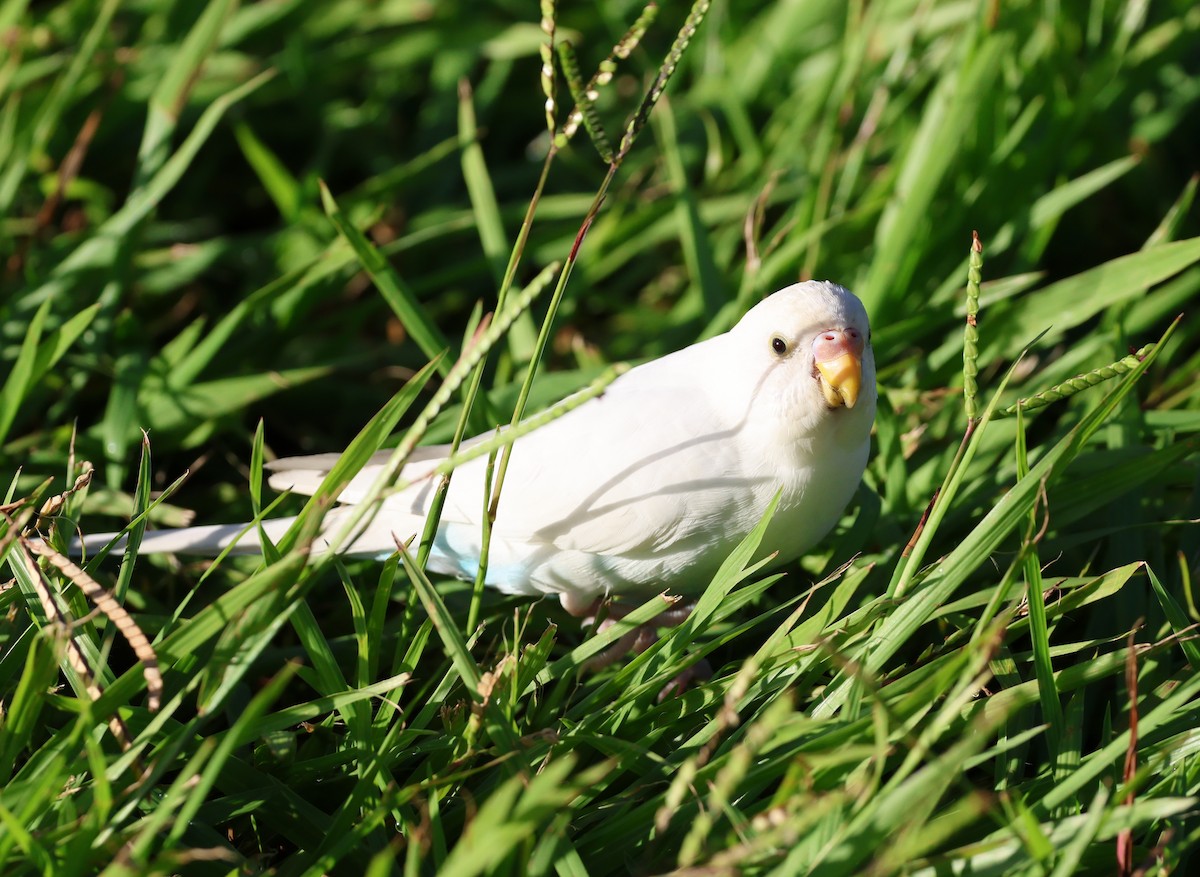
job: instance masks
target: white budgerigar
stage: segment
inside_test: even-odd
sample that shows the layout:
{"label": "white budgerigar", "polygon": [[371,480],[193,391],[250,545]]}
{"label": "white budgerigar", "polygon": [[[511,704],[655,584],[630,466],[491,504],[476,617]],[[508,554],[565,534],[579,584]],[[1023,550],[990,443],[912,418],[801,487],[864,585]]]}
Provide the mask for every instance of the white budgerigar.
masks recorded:
{"label": "white budgerigar", "polygon": [[[756,525],[776,492],[781,500],[761,546],[784,561],[801,556],[833,527],[859,484],[867,460],[876,400],[875,369],[866,310],[851,292],[833,283],[809,281],[789,286],[754,306],[731,331],[631,369],[611,384],[604,393],[515,442],[492,534],[486,585],[511,594],[556,595],[573,614],[587,614],[599,599],[618,594],[638,599],[665,589],[690,598],[698,595],[727,555]],[[427,567],[434,572],[473,580],[478,571],[486,459],[478,458],[455,469]],[[344,553],[384,557],[422,530],[437,480],[424,477],[444,458],[445,448],[423,448],[401,473],[413,485],[387,497],[377,515]],[[244,531],[244,525],[220,525],[146,533],[139,551],[216,555]],[[271,465],[273,488],[313,494],[338,455],[285,458]],[[359,502],[378,474],[382,461],[372,460],[338,497],[343,504]],[[239,538],[237,552],[260,550],[253,527]],[[266,521],[265,532],[276,540],[292,522],[291,518]],[[326,515],[326,529],[337,527],[340,509]],[[84,545],[94,550],[107,536],[88,536]]]}

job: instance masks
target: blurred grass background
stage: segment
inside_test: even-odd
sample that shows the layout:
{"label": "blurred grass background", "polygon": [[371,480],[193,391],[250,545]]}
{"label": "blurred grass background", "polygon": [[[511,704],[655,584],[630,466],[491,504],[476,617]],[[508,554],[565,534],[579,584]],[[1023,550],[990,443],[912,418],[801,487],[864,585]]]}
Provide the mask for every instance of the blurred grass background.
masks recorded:
{"label": "blurred grass background", "polygon": [[[802,277],[830,278],[854,288],[871,311],[881,393],[876,446],[862,491],[834,536],[769,591],[752,575],[709,618],[624,668],[582,676],[579,627],[552,606],[488,598],[483,632],[434,630],[396,563],[301,575],[293,564],[218,566],[146,558],[93,569],[159,644],[169,706],[152,717],[131,655],[103,617],[77,627],[106,695],[93,705],[38,604],[6,523],[10,587],[0,592],[0,857],[5,873],[523,873],[950,873],[1109,874],[1146,863],[1149,873],[1185,873],[1198,788],[1193,578],[1200,561],[1198,476],[1200,227],[1194,205],[1200,137],[1200,10],[1187,0],[1059,2],[717,2],[711,7],[613,184],[580,250],[531,402],[538,408],[587,383],[606,363],[660,355],[727,327],[758,297]],[[257,509],[250,452],[260,419],[266,456],[339,450],[428,359],[398,303],[408,298],[456,351],[478,304],[491,311],[547,153],[538,4],[505,2],[4,2],[0,11],[0,457],[10,502],[63,492],[87,459],[97,474],[65,511],[89,531],[115,529],[188,469],[186,485],[149,513],[154,525],[249,520]],[[977,363],[983,405],[1028,345],[997,407],[1123,360],[1183,318],[1136,386],[1114,379],[1026,416],[986,424],[962,461],[965,290],[972,230],[984,241]],[[553,160],[515,283],[567,257],[607,169],[582,130]],[[594,106],[614,143],[660,67],[691,7],[668,1]],[[573,42],[586,79],[644,10],[637,3],[560,4],[555,40]],[[490,359],[476,429],[507,419],[548,304],[545,295]],[[1140,621],[1137,770],[1123,770],[1130,741],[1125,636]],[[657,688],[701,651],[718,667],[715,680],[658,706]],[[320,183],[387,263],[371,270],[321,202]],[[901,556],[938,486],[952,487],[910,559]],[[801,594],[857,554],[854,568],[789,620]],[[465,621],[466,588],[438,584],[453,617]],[[104,728],[114,712],[128,722],[133,756]],[[494,671],[501,693],[486,699],[470,679]],[[447,411],[429,437],[448,440],[459,413]],[[67,587],[72,615],[88,616],[89,604]],[[571,101],[559,76],[560,125]]]}

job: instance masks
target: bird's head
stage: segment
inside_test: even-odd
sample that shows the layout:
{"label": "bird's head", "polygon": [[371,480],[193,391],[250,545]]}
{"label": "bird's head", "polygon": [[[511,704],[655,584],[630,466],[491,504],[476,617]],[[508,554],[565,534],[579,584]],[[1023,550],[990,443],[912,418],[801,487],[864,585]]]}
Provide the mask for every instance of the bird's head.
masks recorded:
{"label": "bird's head", "polygon": [[866,440],[873,420],[876,402],[875,368],[868,317],[861,301],[846,288],[829,282],[807,281],[781,289],[752,308],[729,334],[739,348],[739,360],[747,365],[747,376],[754,381],[752,416],[770,418],[795,436],[811,436],[820,431],[847,440]]}

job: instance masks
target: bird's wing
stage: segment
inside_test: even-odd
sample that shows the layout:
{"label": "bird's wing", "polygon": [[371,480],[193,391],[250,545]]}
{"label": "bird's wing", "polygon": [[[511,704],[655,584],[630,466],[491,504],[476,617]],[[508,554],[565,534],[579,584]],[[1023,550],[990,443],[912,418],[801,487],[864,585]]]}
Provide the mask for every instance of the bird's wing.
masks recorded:
{"label": "bird's wing", "polygon": [[[721,363],[719,337],[630,371],[602,395],[514,443],[492,537],[603,555],[654,552],[704,533],[711,539],[712,527],[740,512],[760,492],[747,470],[739,435],[748,399],[727,406],[724,395],[714,395],[709,374]],[[477,524],[483,503],[484,461],[476,461],[455,473],[443,516],[445,520]]]}

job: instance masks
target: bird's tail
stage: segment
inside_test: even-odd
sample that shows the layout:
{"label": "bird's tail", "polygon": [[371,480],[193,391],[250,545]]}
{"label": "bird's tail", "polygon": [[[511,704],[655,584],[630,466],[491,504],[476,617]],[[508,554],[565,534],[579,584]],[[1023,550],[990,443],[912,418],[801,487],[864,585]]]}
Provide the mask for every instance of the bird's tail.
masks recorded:
{"label": "bird's tail", "polygon": [[[152,531],[146,531],[138,547],[138,554],[172,553],[214,557],[232,545],[231,554],[247,555],[261,553],[262,547],[257,526],[245,524],[227,524]],[[73,540],[70,547],[72,556],[92,555],[117,538],[117,533],[100,533]],[[270,541],[276,544],[296,518],[288,517],[263,521],[260,526]],[[123,551],[128,540],[123,536],[115,547],[114,551]]]}

